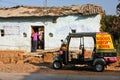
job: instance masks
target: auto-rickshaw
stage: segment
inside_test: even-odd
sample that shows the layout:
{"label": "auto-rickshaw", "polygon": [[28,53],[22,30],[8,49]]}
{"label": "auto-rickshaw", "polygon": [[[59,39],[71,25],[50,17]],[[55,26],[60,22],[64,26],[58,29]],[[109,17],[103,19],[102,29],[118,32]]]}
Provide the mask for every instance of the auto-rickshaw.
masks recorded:
{"label": "auto-rickshaw", "polygon": [[92,66],[92,67],[95,71],[100,72],[104,71],[105,67],[109,64],[113,63],[117,61],[117,53],[115,48],[114,47],[111,35],[109,33],[105,32],[87,32],[85,33],[69,33],[69,34],[66,39],[66,43],[64,42],[61,46],[59,51],[59,55],[56,56],[52,59],[54,59],[53,66],[54,69],[61,69],[63,66],[68,65],[78,65],[79,63],[79,65],[83,64],[81,65],[88,64],[86,65]]}

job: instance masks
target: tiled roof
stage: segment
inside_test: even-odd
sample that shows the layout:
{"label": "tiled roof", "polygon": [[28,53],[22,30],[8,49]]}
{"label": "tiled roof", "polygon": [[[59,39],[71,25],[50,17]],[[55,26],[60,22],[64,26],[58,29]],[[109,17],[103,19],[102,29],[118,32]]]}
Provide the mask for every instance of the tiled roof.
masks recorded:
{"label": "tiled roof", "polygon": [[37,17],[48,16],[58,16],[73,15],[90,15],[99,14],[103,12],[102,7],[94,4],[83,4],[85,5],[80,5],[82,6],[78,5],[67,6],[59,7],[40,7],[24,6],[19,6],[8,8],[0,8],[0,17],[4,18],[13,17],[29,17],[33,16]]}

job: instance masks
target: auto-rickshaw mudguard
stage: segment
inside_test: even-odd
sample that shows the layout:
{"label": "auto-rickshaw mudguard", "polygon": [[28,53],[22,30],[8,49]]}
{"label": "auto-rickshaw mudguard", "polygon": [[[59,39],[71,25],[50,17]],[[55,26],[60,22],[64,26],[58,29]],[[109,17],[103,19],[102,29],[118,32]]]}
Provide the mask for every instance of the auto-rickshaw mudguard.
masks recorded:
{"label": "auto-rickshaw mudguard", "polygon": [[104,65],[106,65],[106,63],[104,59],[102,58],[98,58],[94,60],[92,65],[94,65],[92,66],[97,65],[95,64],[99,62],[102,63]]}
{"label": "auto-rickshaw mudguard", "polygon": [[62,60],[61,56],[56,56],[52,59],[55,61],[59,61],[62,62],[63,58]]}

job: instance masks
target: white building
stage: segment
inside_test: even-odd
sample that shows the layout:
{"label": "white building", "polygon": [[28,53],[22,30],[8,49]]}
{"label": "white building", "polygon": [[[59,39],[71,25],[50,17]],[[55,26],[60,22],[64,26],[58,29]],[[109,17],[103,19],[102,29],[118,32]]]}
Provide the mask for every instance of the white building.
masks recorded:
{"label": "white building", "polygon": [[35,29],[39,30],[42,28],[44,31],[44,49],[50,49],[59,48],[61,43],[60,40],[65,38],[70,31],[71,33],[71,29],[76,29],[76,32],[99,32],[100,30],[100,23],[102,11],[102,8],[99,6],[91,4],[85,4],[87,5],[77,6],[73,6],[55,7],[50,7],[44,8],[46,7],[34,7],[20,6],[9,8],[0,8],[0,50],[24,50],[30,52],[32,44],[31,43],[31,34],[33,29]]}

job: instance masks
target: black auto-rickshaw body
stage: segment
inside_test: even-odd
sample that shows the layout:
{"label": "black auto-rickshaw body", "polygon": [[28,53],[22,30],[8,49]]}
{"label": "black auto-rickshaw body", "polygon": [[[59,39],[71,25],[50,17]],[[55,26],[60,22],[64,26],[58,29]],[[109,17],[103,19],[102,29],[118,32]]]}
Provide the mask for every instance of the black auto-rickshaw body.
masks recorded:
{"label": "black auto-rickshaw body", "polygon": [[61,69],[64,63],[64,65],[67,65],[86,64],[91,66],[98,72],[100,72],[104,70],[105,66],[107,66],[109,64],[113,63],[117,61],[117,57],[116,57],[117,55],[116,50],[114,48],[112,40],[111,35],[105,32],[89,32],[85,33],[69,33],[69,34],[66,39],[66,44],[65,42],[61,45],[59,53],[59,55],[54,57],[53,68],[56,69]]}

